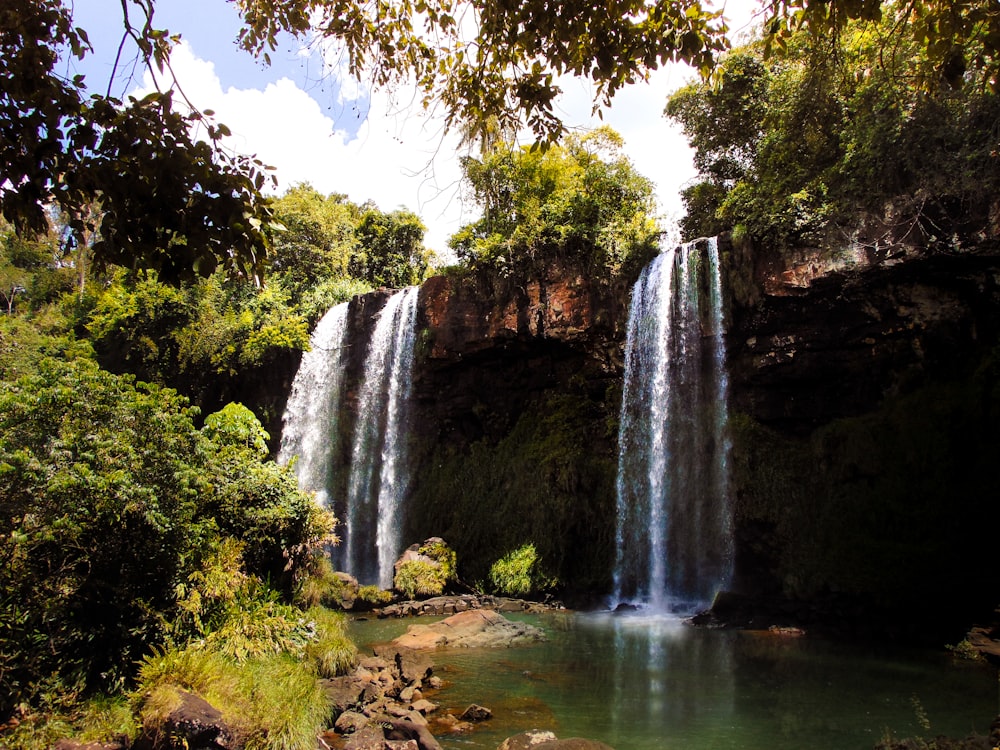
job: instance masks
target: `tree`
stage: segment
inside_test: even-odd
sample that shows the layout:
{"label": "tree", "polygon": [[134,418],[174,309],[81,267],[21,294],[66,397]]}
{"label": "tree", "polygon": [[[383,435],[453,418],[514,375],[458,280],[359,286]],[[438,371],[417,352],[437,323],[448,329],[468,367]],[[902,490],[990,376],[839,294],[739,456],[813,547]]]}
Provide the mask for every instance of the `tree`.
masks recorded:
{"label": "tree", "polygon": [[[90,50],[86,32],[73,25],[71,7],[58,0],[8,0],[0,12],[0,159],[0,212],[20,230],[45,231],[44,208],[53,202],[65,212],[79,236],[94,236],[93,261],[154,268],[165,282],[210,273],[219,268],[254,279],[264,267],[271,227],[269,208],[260,193],[267,180],[266,168],[256,159],[226,152],[220,142],[230,132],[207,112],[176,108],[171,92],[158,92],[124,102],[107,95],[85,98],[82,79],[63,79],[56,70],[60,57],[82,57]],[[585,77],[595,83],[595,109],[607,104],[617,91],[670,61],[686,61],[707,75],[728,45],[723,18],[694,0],[615,0],[609,5],[580,0],[528,0],[518,3],[477,0],[385,0],[375,3],[346,3],[327,0],[242,0],[238,4],[245,23],[238,41],[266,63],[281,31],[311,37],[316,33],[343,50],[351,72],[379,87],[412,80],[421,89],[425,107],[441,106],[448,126],[462,127],[473,141],[489,142],[495,133],[511,132],[526,124],[539,140],[553,144],[566,130],[554,106],[562,75]],[[971,80],[995,90],[1000,68],[1000,8],[994,0],[909,0],[898,7],[878,0],[768,0],[765,25],[767,50],[781,51],[798,30],[835,38],[852,21],[888,21],[885,50],[910,41],[923,50],[922,76],[925,88]],[[176,38],[152,23],[155,0],[122,0],[125,37],[131,39],[151,72],[163,71]],[[191,136],[194,125],[203,126],[206,142]],[[139,10],[142,23],[133,25],[128,13]],[[91,220],[82,209],[89,205],[100,212]]]}
{"label": "tree", "polygon": [[[72,26],[72,11],[57,0],[9,0],[0,11],[0,173],[4,182],[0,197],[1,214],[21,233],[44,234],[48,229],[47,207],[55,205],[68,217],[71,228],[81,237],[96,236],[91,248],[95,262],[156,269],[164,281],[209,274],[219,267],[254,279],[261,271],[268,246],[270,213],[260,193],[267,180],[264,165],[255,159],[226,152],[219,144],[229,129],[212,121],[208,112],[178,112],[171,92],[159,92],[124,102],[108,95],[86,98],[82,76],[66,79],[58,73],[63,57],[82,58],[90,49],[85,30]],[[132,0],[122,3],[127,34],[134,39],[151,70],[164,70],[172,41],[166,32],[152,28],[153,2]],[[128,9],[134,6],[143,10],[146,23],[136,30],[129,22]],[[194,138],[194,125],[203,125],[208,142]]]}
{"label": "tree", "polygon": [[423,280],[429,264],[423,244],[423,236],[426,229],[419,217],[411,212],[402,209],[386,213],[372,207],[362,215],[356,230],[358,248],[351,259],[350,269],[353,276],[364,280],[377,287],[382,286],[398,288],[416,284]]}
{"label": "tree", "polygon": [[608,127],[585,134],[569,136],[564,143],[544,150],[527,147],[516,149],[510,143],[478,159],[466,157],[462,164],[472,196],[483,209],[483,218],[462,228],[449,242],[460,258],[473,265],[491,267],[503,273],[530,270],[555,258],[566,257],[581,261],[595,271],[616,272],[627,258],[655,246],[659,234],[654,219],[653,184],[635,170],[631,162],[621,154],[622,138]]}
{"label": "tree", "polygon": [[881,23],[853,21],[840,30],[833,46],[802,29],[786,38],[784,55],[769,57],[765,38],[755,40],[722,59],[715,86],[695,82],[672,96],[665,111],[681,123],[695,148],[700,181],[683,192],[689,213],[682,224],[688,237],[740,226],[759,244],[778,248],[803,242],[822,244],[827,236],[852,236],[867,224],[879,232],[936,247],[959,248],[987,228],[999,182],[996,129],[1000,118],[1000,97],[969,78],[968,85],[956,89],[944,84],[928,92],[921,71],[927,70],[929,55],[915,39],[899,40],[889,49],[886,45],[901,17],[887,15]]}

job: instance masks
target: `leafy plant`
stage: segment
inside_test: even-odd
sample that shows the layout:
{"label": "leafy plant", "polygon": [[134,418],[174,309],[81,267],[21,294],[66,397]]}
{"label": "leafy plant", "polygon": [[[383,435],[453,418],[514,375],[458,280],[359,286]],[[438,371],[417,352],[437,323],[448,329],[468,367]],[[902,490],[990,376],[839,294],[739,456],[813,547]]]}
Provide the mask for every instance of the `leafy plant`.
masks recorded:
{"label": "leafy plant", "polygon": [[528,543],[510,552],[493,564],[490,570],[490,584],[494,592],[507,595],[523,596],[554,587],[555,583],[544,576],[534,544]]}

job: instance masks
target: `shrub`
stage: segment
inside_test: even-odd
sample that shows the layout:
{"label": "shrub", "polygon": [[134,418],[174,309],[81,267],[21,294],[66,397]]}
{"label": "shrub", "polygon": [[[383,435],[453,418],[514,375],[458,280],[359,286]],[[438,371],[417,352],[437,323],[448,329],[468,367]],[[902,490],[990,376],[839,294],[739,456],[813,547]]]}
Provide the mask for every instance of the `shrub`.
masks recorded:
{"label": "shrub", "polygon": [[554,587],[557,583],[543,575],[534,544],[528,543],[509,553],[492,565],[490,571],[490,583],[494,592],[507,595],[524,596]]}
{"label": "shrub", "polygon": [[394,578],[394,588],[406,597],[411,599],[420,596],[436,596],[442,593],[446,582],[442,568],[434,563],[423,560],[408,560],[399,567]]}

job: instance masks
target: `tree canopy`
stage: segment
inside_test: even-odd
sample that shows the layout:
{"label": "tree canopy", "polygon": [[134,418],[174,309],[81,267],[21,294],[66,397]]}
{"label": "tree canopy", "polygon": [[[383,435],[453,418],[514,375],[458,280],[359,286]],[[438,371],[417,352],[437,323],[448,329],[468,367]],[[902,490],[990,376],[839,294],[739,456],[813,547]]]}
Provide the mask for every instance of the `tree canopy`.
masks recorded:
{"label": "tree canopy", "polygon": [[533,270],[555,258],[571,258],[594,271],[616,273],[627,259],[657,246],[659,231],[654,215],[653,184],[636,170],[630,160],[621,153],[622,138],[610,128],[606,127],[584,134],[568,136],[563,143],[544,150],[503,144],[479,158],[466,157],[462,164],[472,197],[484,209],[482,218],[460,229],[449,241],[459,258],[475,267],[486,267],[502,275]]}
{"label": "tree canopy", "polygon": [[848,22],[833,40],[821,40],[803,30],[787,37],[783,56],[769,56],[766,36],[732,51],[720,61],[716,84],[696,83],[678,91],[669,100],[666,113],[681,123],[695,149],[700,180],[683,191],[688,213],[681,226],[685,236],[712,234],[734,227],[744,230],[755,240],[769,246],[844,240],[869,223],[870,242],[905,237],[917,244],[955,249],[968,244],[986,228],[1000,184],[997,158],[1000,99],[991,89],[988,70],[966,71],[960,88],[941,78],[932,90],[926,88],[926,72],[934,67],[934,54],[915,39],[897,39],[892,35],[912,11],[909,4],[885,8],[881,21]]}
{"label": "tree canopy", "polygon": [[[91,50],[86,31],[74,25],[72,5],[60,0],[9,0],[0,11],[0,213],[20,231],[46,232],[46,211],[54,204],[64,213],[73,232],[69,241],[92,246],[94,262],[155,269],[164,281],[209,275],[217,269],[254,279],[265,268],[274,224],[262,192],[270,176],[258,159],[225,151],[221,142],[230,131],[206,112],[180,105],[169,90],[122,102],[109,94],[87,96],[81,76],[66,78],[60,60],[83,57]],[[440,107],[448,124],[485,139],[489,128],[509,132],[525,125],[541,140],[554,143],[566,130],[555,105],[562,76],[584,77],[594,84],[596,108],[608,103],[617,91],[670,61],[685,61],[707,75],[728,45],[723,17],[697,0],[615,0],[610,5],[571,0],[529,0],[515,4],[482,0],[385,0],[375,3],[335,3],[328,0],[238,0],[244,23],[238,42],[266,63],[282,32],[323,40],[342,50],[351,72],[379,87],[405,80],[417,83],[426,107]],[[852,21],[883,22],[890,52],[904,41],[922,50],[922,77],[930,87],[942,80],[954,85],[971,76],[988,88],[997,87],[1000,43],[1000,9],[994,0],[910,0],[887,14],[889,4],[875,0],[764,0],[765,49],[781,52],[798,31],[835,39]],[[133,41],[150,71],[162,71],[177,38],[154,24],[155,0],[122,0],[125,36]]]}

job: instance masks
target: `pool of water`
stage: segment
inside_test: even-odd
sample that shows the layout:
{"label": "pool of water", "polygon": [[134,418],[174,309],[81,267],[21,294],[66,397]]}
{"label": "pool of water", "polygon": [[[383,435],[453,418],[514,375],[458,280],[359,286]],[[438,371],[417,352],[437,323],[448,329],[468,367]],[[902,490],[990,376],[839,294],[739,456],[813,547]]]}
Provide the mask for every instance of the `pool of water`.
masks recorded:
{"label": "pool of water", "polygon": [[[619,750],[705,749],[778,750],[869,748],[889,732],[898,737],[985,734],[998,711],[997,671],[987,666],[956,661],[946,653],[848,645],[815,638],[693,628],[676,619],[638,615],[558,614],[526,619],[543,628],[549,640],[542,644],[502,650],[446,650],[434,652],[435,672],[447,685],[430,698],[444,710],[459,714],[470,702],[490,707],[495,717],[465,734],[447,734],[432,726],[443,748],[495,748],[506,737],[531,728],[551,729],[561,737],[577,736],[600,740]],[[357,621],[351,628],[361,647],[393,638],[420,620]]]}

